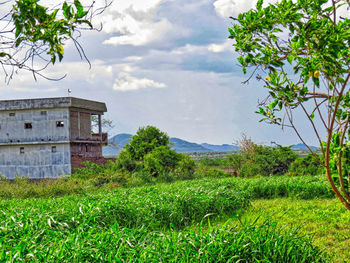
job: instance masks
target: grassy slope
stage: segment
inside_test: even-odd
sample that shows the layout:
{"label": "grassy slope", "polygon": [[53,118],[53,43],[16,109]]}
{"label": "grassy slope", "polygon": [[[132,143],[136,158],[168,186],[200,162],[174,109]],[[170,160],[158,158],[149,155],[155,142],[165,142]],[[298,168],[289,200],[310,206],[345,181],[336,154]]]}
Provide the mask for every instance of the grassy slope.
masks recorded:
{"label": "grassy slope", "polygon": [[[214,229],[212,233],[198,237],[198,223],[209,214],[212,221],[225,220],[242,209],[247,209],[245,215],[249,218],[256,218],[257,214],[261,214],[261,221],[270,217],[281,225],[292,223],[295,227],[306,224],[301,230],[304,234],[314,233],[318,245],[330,252],[336,252],[338,260],[349,258],[348,250],[350,213],[345,210],[337,200],[329,199],[332,195],[326,181],[320,177],[274,177],[249,179],[231,178],[216,179],[212,178],[128,189],[107,190],[97,193],[88,193],[84,191],[79,195],[73,195],[60,198],[20,199],[0,200],[0,260],[9,257],[6,251],[10,251],[12,259],[16,257],[16,252],[21,251],[20,258],[28,260],[32,253],[40,255],[40,260],[51,259],[77,260],[76,255],[81,259],[98,260],[108,260],[108,252],[122,256],[121,251],[129,251],[132,246],[138,247],[138,251],[142,251],[142,256],[149,257],[161,251],[152,251],[162,244],[169,244],[167,254],[185,250],[194,255],[198,249],[207,249],[208,238],[215,243],[212,248],[226,249],[223,245],[230,234],[216,224],[219,230]],[[192,238],[198,242],[195,251],[191,246]],[[250,234],[259,240],[259,231]],[[216,241],[215,231],[219,231],[218,237],[223,243]],[[248,208],[247,199],[251,200],[252,207]],[[248,256],[252,253],[248,251],[244,252]],[[94,251],[98,257],[92,258]],[[163,254],[161,258],[171,257]],[[42,195],[51,195],[53,191]],[[232,244],[236,244],[236,240],[232,240]],[[177,230],[172,232],[169,227]],[[317,197],[323,200],[313,200]],[[182,244],[176,240],[183,240]],[[144,229],[144,224],[149,229]],[[254,250],[262,248],[258,246]]]}
{"label": "grassy slope", "polygon": [[252,206],[242,217],[251,220],[260,215],[259,221],[263,221],[270,217],[272,221],[277,221],[280,225],[286,225],[294,227],[301,227],[299,233],[303,235],[309,235],[313,236],[314,244],[323,249],[330,254],[335,253],[334,262],[350,262],[350,252],[349,248],[350,242],[350,212],[344,208],[342,204],[336,199],[323,199],[301,200],[286,198],[278,198],[269,200],[256,200],[252,202]]}

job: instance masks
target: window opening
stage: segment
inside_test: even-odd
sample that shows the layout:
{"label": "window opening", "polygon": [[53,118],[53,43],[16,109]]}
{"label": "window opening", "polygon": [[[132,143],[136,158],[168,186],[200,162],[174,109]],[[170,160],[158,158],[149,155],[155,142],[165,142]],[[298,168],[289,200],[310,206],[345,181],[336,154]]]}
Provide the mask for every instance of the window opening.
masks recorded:
{"label": "window opening", "polygon": [[47,111],[41,111],[41,115],[47,115]]}
{"label": "window opening", "polygon": [[55,153],[57,151],[56,146],[52,146],[52,152]]}
{"label": "window opening", "polygon": [[24,126],[25,129],[32,129],[32,123],[25,123]]}
{"label": "window opening", "polygon": [[15,114],[14,112],[10,112],[12,113],[8,113],[10,114],[8,115],[12,117],[16,115]]}
{"label": "window opening", "polygon": [[64,121],[56,121],[56,127],[64,127]]}
{"label": "window opening", "polygon": [[24,147],[20,147],[20,154],[24,154]]}

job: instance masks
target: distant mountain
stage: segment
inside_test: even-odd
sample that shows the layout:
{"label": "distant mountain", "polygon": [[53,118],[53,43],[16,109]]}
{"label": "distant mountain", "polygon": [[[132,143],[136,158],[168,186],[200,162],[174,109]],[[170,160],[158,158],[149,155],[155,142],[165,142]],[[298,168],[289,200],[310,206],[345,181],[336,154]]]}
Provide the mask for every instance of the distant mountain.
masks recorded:
{"label": "distant mountain", "polygon": [[173,149],[177,152],[185,153],[186,152],[208,152],[213,150],[206,148],[201,145],[196,143],[192,143],[178,138],[170,138],[170,142],[174,144],[172,147],[172,149]]}
{"label": "distant mountain", "polygon": [[103,155],[106,156],[113,156],[118,154],[127,143],[128,141],[132,136],[131,134],[118,134],[108,140],[109,144],[108,145],[103,147]]}
{"label": "distant mountain", "polygon": [[221,152],[228,151],[235,151],[239,149],[239,147],[234,145],[224,144],[220,145],[216,145],[205,143],[203,143],[200,145],[207,149],[209,149],[213,151],[217,151]]}
{"label": "distant mountain", "polygon": [[[172,147],[175,151],[183,153],[192,152],[199,152],[222,151],[233,151],[239,148],[236,146],[232,146],[227,144],[219,145],[214,145],[205,143],[201,144],[194,143],[190,142],[177,138],[170,138],[170,142],[173,144]],[[132,136],[131,134],[119,134],[109,139],[109,145],[104,147],[103,148],[103,156],[113,156],[118,154],[127,143]]]}
{"label": "distant mountain", "polygon": [[[173,144],[172,147],[175,151],[182,153],[197,152],[210,152],[214,151],[216,152],[235,151],[240,148],[237,146],[227,144],[217,145],[210,144],[206,143],[199,144],[190,142],[177,138],[170,138],[170,142]],[[132,136],[131,134],[126,134],[122,133],[124,134],[119,134],[109,139],[109,145],[103,147],[103,156],[114,156],[119,154],[119,153],[127,143]],[[305,144],[297,144],[290,147],[295,150],[308,150]],[[311,145],[310,148],[315,151],[319,148]]]}
{"label": "distant mountain", "polygon": [[[291,146],[291,149],[297,149],[304,150],[308,150],[307,146],[304,144],[301,143]],[[313,146],[309,146],[311,150],[317,150],[318,148],[319,147]]]}

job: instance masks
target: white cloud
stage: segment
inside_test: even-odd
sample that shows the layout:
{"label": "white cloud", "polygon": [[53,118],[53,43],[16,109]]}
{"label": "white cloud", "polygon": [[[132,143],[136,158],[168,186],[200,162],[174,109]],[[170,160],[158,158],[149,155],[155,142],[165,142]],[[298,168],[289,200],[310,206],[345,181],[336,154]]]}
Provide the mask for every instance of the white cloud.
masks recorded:
{"label": "white cloud", "polygon": [[113,89],[119,91],[128,91],[144,89],[151,88],[163,88],[167,86],[163,83],[157,82],[153,80],[145,78],[137,78],[128,73],[124,72],[118,74],[118,78],[114,81]]}
{"label": "white cloud", "polygon": [[208,50],[215,53],[219,53],[227,51],[233,51],[232,48],[232,41],[230,40],[226,40],[226,41],[220,44],[211,44],[208,46]]}
{"label": "white cloud", "polygon": [[[214,5],[216,13],[220,16],[225,18],[236,15],[243,12],[247,12],[250,9],[255,7],[257,2],[257,0],[216,0],[213,5]],[[264,2],[264,6],[268,5],[270,3],[276,2],[276,0],[265,0]]]}
{"label": "white cloud", "polygon": [[160,39],[165,33],[171,29],[172,25],[167,19],[156,19],[156,12],[160,5],[165,0],[149,0],[145,1],[137,0],[123,0],[119,1],[115,1],[112,5],[101,18],[101,22],[103,23],[103,32],[110,34],[119,34],[104,41],[104,44],[119,45],[128,45],[141,46]]}

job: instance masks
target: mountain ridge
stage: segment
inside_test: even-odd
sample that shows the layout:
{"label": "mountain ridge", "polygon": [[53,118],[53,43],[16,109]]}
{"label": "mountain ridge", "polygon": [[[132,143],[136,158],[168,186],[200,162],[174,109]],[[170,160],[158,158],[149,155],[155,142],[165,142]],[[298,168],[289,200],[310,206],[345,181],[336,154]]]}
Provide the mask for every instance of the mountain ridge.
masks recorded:
{"label": "mountain ridge", "polygon": [[[238,146],[226,144],[219,145],[204,143],[199,144],[197,143],[191,142],[175,137],[171,137],[169,141],[173,144],[171,148],[180,153],[201,152],[223,152],[236,151],[240,148]],[[119,154],[122,149],[127,143],[133,135],[126,133],[121,133],[109,138],[109,145],[103,147],[103,156],[114,156]],[[307,150],[307,147],[303,144],[300,143],[290,146],[293,149]],[[309,147],[314,150],[318,148],[314,146]]]}

